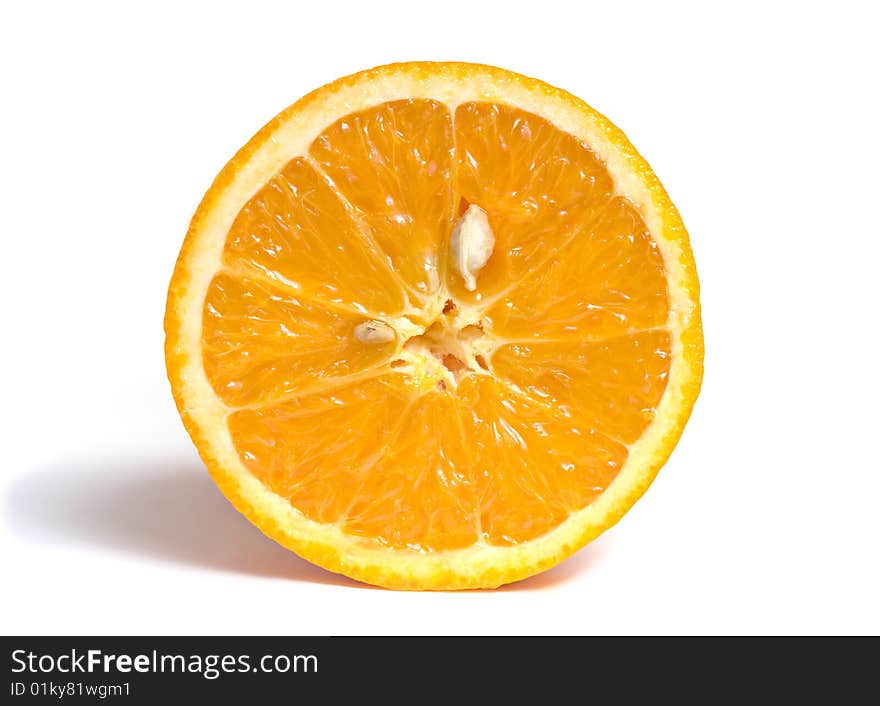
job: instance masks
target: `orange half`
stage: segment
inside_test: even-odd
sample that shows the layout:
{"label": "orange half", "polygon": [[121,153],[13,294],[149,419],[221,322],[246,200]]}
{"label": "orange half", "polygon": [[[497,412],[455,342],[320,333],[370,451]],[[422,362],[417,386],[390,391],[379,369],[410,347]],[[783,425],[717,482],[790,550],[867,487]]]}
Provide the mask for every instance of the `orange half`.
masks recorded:
{"label": "orange half", "polygon": [[617,521],[647,488],[679,437],[700,388],[703,353],[695,266],[682,220],[652,171],[615,126],[572,95],[538,81],[492,67],[453,63],[413,63],[385,66],[341,79],[306,96],[272,120],[223,168],[193,218],[170,285],[166,316],[166,361],[174,395],[185,425],[214,479],[231,502],[267,535],[316,564],[372,584],[405,589],[492,588],[554,566]]}

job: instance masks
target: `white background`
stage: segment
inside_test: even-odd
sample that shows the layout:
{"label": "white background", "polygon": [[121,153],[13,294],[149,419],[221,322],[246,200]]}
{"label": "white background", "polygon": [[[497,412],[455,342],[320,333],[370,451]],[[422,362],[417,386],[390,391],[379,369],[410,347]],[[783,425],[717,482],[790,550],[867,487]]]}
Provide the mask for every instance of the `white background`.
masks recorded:
{"label": "white background", "polygon": [[[880,633],[878,409],[878,261],[880,257],[877,22],[866,3],[738,3],[724,11],[712,3],[444,2],[143,3],[22,3],[0,10],[0,197],[2,201],[2,425],[2,566],[0,628],[3,633],[182,634],[538,633]],[[205,473],[174,409],[164,370],[162,321],[167,283],[191,213],[218,170],[261,125],[304,93],[339,76],[382,63],[417,59],[481,61],[539,77],[578,94],[618,124],[647,158],[679,207],[691,234],[703,289],[707,371],[702,394],[679,446],[649,493],[617,526],[572,559],[543,575],[496,592],[403,594],[365,587],[315,568],[265,539],[228,505]]]}

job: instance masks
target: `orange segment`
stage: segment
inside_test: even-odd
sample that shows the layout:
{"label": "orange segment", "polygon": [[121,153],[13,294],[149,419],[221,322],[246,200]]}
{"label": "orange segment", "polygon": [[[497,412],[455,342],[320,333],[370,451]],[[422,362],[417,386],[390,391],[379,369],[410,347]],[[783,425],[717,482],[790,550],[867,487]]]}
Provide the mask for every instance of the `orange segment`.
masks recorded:
{"label": "orange segment", "polygon": [[[494,255],[480,275],[480,297],[489,297],[513,283],[533,266],[601,214],[613,191],[612,180],[606,168],[586,145],[537,116],[517,108],[492,103],[471,102],[457,107],[455,118],[459,194],[466,202],[476,204],[487,212],[496,240]],[[455,295],[466,300],[475,296],[465,292],[459,277],[451,275],[449,285]]]}
{"label": "orange segment", "polygon": [[620,337],[601,342],[539,342],[503,345],[492,357],[493,370],[533,397],[564,411],[571,411],[588,420],[591,428],[627,443],[634,443],[652,420],[667,383],[670,366],[670,334],[665,331],[654,331]]}
{"label": "orange segment", "polygon": [[224,261],[234,268],[252,269],[291,288],[297,293],[347,305],[364,312],[392,314],[403,310],[404,298],[400,285],[381,253],[360,231],[339,197],[319,174],[302,158],[292,160],[245,204],[231,227],[224,252]]}
{"label": "orange segment", "polygon": [[628,201],[618,197],[606,206],[602,216],[589,228],[582,231],[552,254],[547,262],[526,274],[486,312],[486,318],[500,337],[509,339],[576,338],[606,338],[641,329],[663,327],[667,323],[669,308],[666,273],[661,255],[643,220]]}
{"label": "orange segment", "polygon": [[377,585],[413,589],[491,588],[548,569],[613,525],[644,492],[677,441],[697,395],[703,369],[697,277],[683,223],[653,173],[617,129],[578,99],[537,81],[486,66],[423,63],[389,66],[348,77],[308,95],[265,127],[217,178],[194,219],[168,292],[166,355],[169,377],[185,425],[221,489],[264,533],[319,565]]}
{"label": "orange segment", "polygon": [[471,463],[457,428],[455,402],[449,393],[432,391],[419,397],[400,419],[395,441],[358,490],[358,496],[349,508],[344,519],[344,530],[357,536],[381,541],[391,547],[421,551],[439,551],[470,546],[477,540],[477,523]]}
{"label": "orange segment", "polygon": [[344,311],[327,309],[252,279],[221,274],[214,278],[206,295],[203,328],[203,358],[206,373],[216,393],[228,406],[235,407],[264,403],[361,372],[388,360],[394,355],[395,341],[367,346],[357,344],[352,332],[364,320],[362,316]]}
{"label": "orange segment", "polygon": [[[389,374],[325,392],[308,395],[259,409],[237,411],[229,417],[230,431],[239,453],[251,472],[278,495],[286,499],[308,518],[318,522],[336,522],[345,517],[348,507],[356,500],[358,489],[373,473],[387,446],[396,437],[403,412],[411,403],[412,394],[401,383],[399,375]],[[297,443],[283,443],[294,438]]]}
{"label": "orange segment", "polygon": [[597,497],[617,475],[627,455],[625,447],[597,433],[566,410],[557,411],[512,390],[487,375],[469,375],[458,387],[462,423],[476,488],[482,536],[491,544],[516,544],[540,536],[557,526],[573,512],[582,508]]}
{"label": "orange segment", "polygon": [[430,100],[405,100],[384,103],[365,111],[349,114],[324,131],[311,145],[310,154],[333,181],[343,196],[358,209],[365,221],[372,227],[375,238],[403,279],[420,295],[437,292],[440,282],[440,246],[452,226],[453,208],[453,187],[452,176],[453,142],[451,113],[444,104]]}

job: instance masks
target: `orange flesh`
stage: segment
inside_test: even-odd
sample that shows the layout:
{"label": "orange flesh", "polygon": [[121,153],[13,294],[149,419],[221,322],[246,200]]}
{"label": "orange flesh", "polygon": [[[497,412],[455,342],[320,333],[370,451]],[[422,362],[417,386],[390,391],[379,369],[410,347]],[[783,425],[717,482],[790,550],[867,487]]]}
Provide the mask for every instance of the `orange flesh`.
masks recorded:
{"label": "orange flesh", "polygon": [[[641,217],[627,201],[615,196],[611,177],[589,148],[539,117],[515,108],[484,103],[463,104],[452,115],[444,105],[424,99],[387,103],[337,121],[312,143],[308,158],[295,158],[243,207],[226,240],[223,270],[215,276],[204,303],[203,360],[211,385],[230,410],[228,422],[239,455],[253,474],[311,520],[338,525],[346,533],[396,548],[433,551],[485,544],[510,545],[541,536],[593,501],[609,486],[627,459],[627,449],[649,425],[668,381],[671,338],[666,328],[669,303],[662,259]],[[406,349],[432,351],[445,340],[482,340],[485,349],[471,368],[447,350],[437,354],[437,364],[453,371],[445,378],[409,368],[398,359],[406,343],[400,333],[383,342],[361,342],[353,329],[368,320],[392,321],[404,315],[421,332]],[[474,292],[467,291],[449,256],[450,233],[467,203],[485,209],[497,243]],[[481,312],[478,322],[456,318],[464,310]]]}

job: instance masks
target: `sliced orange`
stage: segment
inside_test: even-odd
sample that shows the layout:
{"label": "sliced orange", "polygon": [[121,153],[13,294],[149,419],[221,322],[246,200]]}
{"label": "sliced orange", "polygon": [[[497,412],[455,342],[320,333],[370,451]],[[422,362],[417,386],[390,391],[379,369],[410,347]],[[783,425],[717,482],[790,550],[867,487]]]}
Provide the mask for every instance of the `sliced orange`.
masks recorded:
{"label": "sliced orange", "polygon": [[338,80],[301,99],[264,127],[219,174],[192,220],[170,287],[166,317],[166,359],[173,392],[187,429],[212,475],[231,502],[267,535],[316,564],[369,583],[405,589],[455,589],[498,586],[552,567],[616,522],[646,489],[680,437],[700,387],[703,353],[695,266],[682,220],[652,171],[615,126],[572,95],[536,80],[487,66],[451,63],[410,63],[382,67]]}

